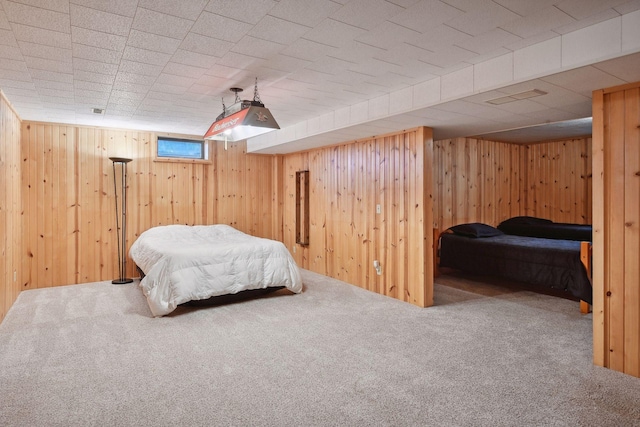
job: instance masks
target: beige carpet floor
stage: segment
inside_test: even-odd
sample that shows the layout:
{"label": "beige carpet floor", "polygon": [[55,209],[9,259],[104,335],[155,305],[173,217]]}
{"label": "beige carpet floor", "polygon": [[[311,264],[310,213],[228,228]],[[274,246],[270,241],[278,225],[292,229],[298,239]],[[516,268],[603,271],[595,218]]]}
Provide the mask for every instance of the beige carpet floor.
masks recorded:
{"label": "beige carpet floor", "polygon": [[423,309],[303,270],[304,292],[295,296],[284,289],[264,297],[222,305],[183,306],[170,316],[153,319],[137,284],[115,286],[105,282],[23,291],[0,326],[0,426],[169,426],[420,426],[640,426],[640,380],[591,364],[591,315],[581,315],[575,301],[519,290],[507,290],[450,276],[437,279],[434,307]]}

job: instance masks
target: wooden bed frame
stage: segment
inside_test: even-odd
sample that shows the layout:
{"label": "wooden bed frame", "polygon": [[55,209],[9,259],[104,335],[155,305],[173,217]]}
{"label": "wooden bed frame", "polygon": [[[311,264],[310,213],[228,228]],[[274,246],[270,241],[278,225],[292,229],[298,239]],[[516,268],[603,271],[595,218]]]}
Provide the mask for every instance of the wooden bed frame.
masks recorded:
{"label": "wooden bed frame", "polygon": [[[582,241],[580,247],[580,259],[583,265],[585,266],[590,282],[592,281],[592,242]],[[439,241],[441,233],[439,229],[435,228],[433,230],[433,254],[434,278],[439,275],[439,267],[440,263],[439,254]],[[585,315],[591,311],[591,305],[585,301],[580,300],[580,312]],[[443,232],[451,232],[446,230]]]}

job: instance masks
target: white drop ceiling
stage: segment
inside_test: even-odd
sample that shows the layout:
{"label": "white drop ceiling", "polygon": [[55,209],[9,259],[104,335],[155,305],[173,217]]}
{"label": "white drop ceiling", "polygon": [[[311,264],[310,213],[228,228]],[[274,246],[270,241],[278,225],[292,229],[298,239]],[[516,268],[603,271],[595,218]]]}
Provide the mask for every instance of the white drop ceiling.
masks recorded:
{"label": "white drop ceiling", "polygon": [[[249,151],[272,153],[291,152],[423,125],[433,127],[435,139],[489,134],[509,140],[506,130],[516,129],[512,143],[575,136],[577,122],[585,129],[585,121],[559,123],[591,116],[591,91],[640,80],[640,1],[598,0],[61,0],[0,0],[0,88],[23,120],[78,124],[203,135],[222,109],[222,97],[228,106],[234,99],[230,87],[244,87],[243,99],[252,99],[256,76],[261,98],[283,129],[249,141]],[[494,106],[485,101],[537,89],[548,94]],[[546,133],[533,125],[553,124]],[[94,108],[105,109],[102,114],[91,113]]]}

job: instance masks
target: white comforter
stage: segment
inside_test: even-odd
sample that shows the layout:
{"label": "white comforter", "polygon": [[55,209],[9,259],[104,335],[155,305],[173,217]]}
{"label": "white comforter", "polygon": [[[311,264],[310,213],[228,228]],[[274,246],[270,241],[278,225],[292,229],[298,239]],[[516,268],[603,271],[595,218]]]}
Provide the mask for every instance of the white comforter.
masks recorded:
{"label": "white comforter", "polygon": [[250,236],[226,225],[196,226],[170,225],[154,227],[142,233],[130,248],[130,257],[145,274],[140,284],[154,316],[161,316],[172,312],[178,305],[191,300],[205,299],[214,296],[237,293],[244,290],[283,286],[298,294],[302,289],[302,281],[297,265],[284,245],[277,241]]}

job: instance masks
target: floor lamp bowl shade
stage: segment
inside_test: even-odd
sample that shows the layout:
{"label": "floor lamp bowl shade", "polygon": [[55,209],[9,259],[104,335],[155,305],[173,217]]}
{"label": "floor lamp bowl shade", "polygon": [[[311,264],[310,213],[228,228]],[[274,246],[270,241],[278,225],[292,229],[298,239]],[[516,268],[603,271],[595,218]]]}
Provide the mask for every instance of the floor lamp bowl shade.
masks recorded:
{"label": "floor lamp bowl shade", "polygon": [[[133,279],[126,277],[126,207],[127,199],[126,195],[127,191],[127,165],[133,159],[118,157],[108,157],[113,163],[114,185],[116,220],[116,225],[118,253],[119,277],[113,280],[111,284],[124,284],[133,282]],[[120,203],[118,203],[118,182],[117,165],[120,169]]]}

